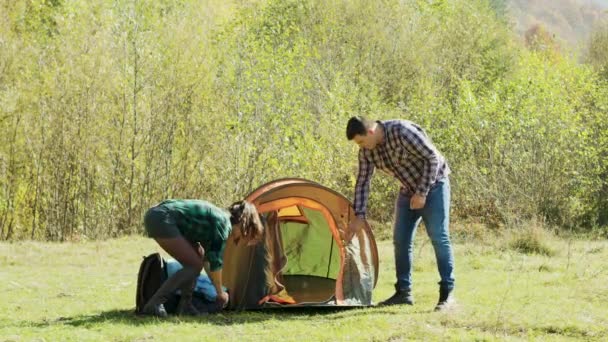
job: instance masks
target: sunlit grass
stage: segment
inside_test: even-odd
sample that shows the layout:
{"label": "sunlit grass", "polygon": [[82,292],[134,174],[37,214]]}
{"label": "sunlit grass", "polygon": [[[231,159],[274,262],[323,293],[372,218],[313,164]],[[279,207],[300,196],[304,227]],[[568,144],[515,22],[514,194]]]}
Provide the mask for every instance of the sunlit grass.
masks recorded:
{"label": "sunlit grass", "polygon": [[[409,307],[372,308],[342,311],[321,311],[315,310],[256,312],[231,312],[200,318],[173,318],[163,321],[153,318],[138,318],[133,315],[134,297],[137,269],[142,256],[159,249],[152,241],[139,236],[105,241],[60,244],[35,242],[1,243],[0,249],[0,341],[110,341],[291,340],[295,341],[374,340],[519,340],[523,339],[556,340],[582,339],[589,340],[603,340],[608,337],[608,318],[604,305],[608,300],[607,278],[608,243],[604,241],[566,240],[555,237],[543,242],[555,253],[551,255],[535,253],[529,254],[513,249],[511,236],[497,237],[492,242],[458,238],[455,244],[457,271],[457,305],[447,313],[432,312],[438,294],[436,265],[430,243],[421,228],[416,241],[414,274],[416,305]],[[392,294],[394,275],[392,242],[383,240],[379,245],[381,264],[380,277],[373,298],[377,302]]]}

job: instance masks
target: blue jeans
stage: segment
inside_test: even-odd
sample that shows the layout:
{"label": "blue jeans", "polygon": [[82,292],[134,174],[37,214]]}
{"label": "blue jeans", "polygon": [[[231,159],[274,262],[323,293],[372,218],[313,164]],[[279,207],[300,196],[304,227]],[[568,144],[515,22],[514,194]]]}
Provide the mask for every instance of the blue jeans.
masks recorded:
{"label": "blue jeans", "polygon": [[401,290],[406,289],[411,289],[412,285],[411,271],[413,262],[413,243],[416,230],[421,219],[424,221],[427,233],[433,245],[437,262],[438,269],[441,279],[439,283],[441,288],[454,289],[454,259],[449,234],[450,187],[449,179],[445,178],[434,184],[427,196],[424,208],[417,210],[410,210],[410,198],[400,192],[395,204],[394,246],[397,282],[396,287]]}

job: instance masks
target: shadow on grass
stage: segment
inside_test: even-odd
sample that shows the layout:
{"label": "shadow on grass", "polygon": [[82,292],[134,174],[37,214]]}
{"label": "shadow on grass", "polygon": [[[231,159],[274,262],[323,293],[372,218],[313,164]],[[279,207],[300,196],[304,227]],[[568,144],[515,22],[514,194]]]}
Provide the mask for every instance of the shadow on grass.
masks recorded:
{"label": "shadow on grass", "polygon": [[278,318],[292,320],[308,320],[311,316],[324,315],[326,319],[338,320],[350,317],[363,316],[371,314],[395,314],[394,310],[376,307],[362,308],[320,307],[305,307],[287,308],[273,308],[261,310],[241,311],[229,311],[197,317],[188,317],[170,316],[164,319],[150,316],[135,315],[132,309],[120,309],[105,311],[98,314],[86,315],[79,315],[71,317],[63,317],[53,320],[47,320],[40,322],[22,322],[23,325],[38,327],[46,327],[56,325],[67,325],[77,327],[90,327],[102,324],[117,324],[137,326],[189,322],[195,323],[197,322],[224,326],[232,325],[250,324]]}

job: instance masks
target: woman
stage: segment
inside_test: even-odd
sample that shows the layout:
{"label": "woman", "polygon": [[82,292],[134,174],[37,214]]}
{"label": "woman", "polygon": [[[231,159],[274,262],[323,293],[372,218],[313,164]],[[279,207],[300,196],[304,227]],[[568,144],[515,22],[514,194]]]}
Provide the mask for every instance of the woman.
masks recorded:
{"label": "woman", "polygon": [[228,304],[228,294],[223,291],[221,270],[223,263],[223,253],[228,237],[232,232],[236,244],[242,238],[249,245],[254,245],[262,239],[264,229],[254,205],[246,201],[235,202],[225,211],[203,200],[171,200],[164,201],[148,210],[144,219],[145,228],[149,237],[153,238],[167,253],[180,262],[183,268],[167,279],[146,304],[143,309],[143,313],[166,318],[167,313],[163,305],[177,288],[181,291],[181,298],[177,308],[177,315],[197,315],[201,313],[191,304],[192,293],[198,277],[203,267],[203,260],[209,261],[208,274],[217,292],[217,304],[223,308]]}

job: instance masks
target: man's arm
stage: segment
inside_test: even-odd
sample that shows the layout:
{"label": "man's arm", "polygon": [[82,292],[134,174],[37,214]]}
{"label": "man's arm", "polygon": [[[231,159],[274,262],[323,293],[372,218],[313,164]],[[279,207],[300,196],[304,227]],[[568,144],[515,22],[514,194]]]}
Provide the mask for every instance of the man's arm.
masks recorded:
{"label": "man's arm", "polygon": [[376,167],[365,157],[363,150],[359,150],[359,170],[355,188],[354,201],[354,209],[356,217],[352,219],[348,227],[344,240],[349,243],[352,238],[363,226],[365,221],[367,202],[369,195],[370,181]]}
{"label": "man's arm", "polygon": [[362,219],[365,219],[366,213],[367,203],[369,196],[370,182],[375,169],[373,163],[366,158],[363,150],[359,150],[358,159],[359,165],[354,196],[354,209],[356,216]]}

